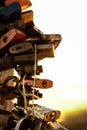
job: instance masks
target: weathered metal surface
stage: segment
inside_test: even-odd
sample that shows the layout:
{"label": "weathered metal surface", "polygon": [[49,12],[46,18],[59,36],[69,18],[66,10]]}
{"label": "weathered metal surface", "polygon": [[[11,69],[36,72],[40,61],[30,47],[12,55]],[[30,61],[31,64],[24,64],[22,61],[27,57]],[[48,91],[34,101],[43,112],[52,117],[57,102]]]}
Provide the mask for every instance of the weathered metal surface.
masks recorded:
{"label": "weathered metal surface", "polygon": [[[42,106],[35,104],[34,107],[34,117],[36,117],[36,118],[41,120],[45,122],[51,122],[49,121],[53,122],[57,120],[57,118],[58,120],[61,114],[61,112],[60,111],[51,109],[44,106]],[[31,116],[32,114],[33,108],[29,109],[31,108],[28,109],[31,110]]]}

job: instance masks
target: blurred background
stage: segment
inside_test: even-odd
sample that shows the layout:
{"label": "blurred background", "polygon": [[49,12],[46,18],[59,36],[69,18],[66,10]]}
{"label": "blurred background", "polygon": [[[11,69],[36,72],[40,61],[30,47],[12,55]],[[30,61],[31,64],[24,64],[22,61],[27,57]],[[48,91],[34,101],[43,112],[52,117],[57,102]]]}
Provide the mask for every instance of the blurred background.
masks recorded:
{"label": "blurred background", "polygon": [[43,33],[48,34],[61,34],[62,38],[62,40],[59,46],[55,51],[55,57],[53,58],[44,59],[38,63],[43,66],[43,72],[40,76],[40,78],[45,78],[49,79],[53,81],[53,87],[49,89],[41,90],[39,91],[44,93],[43,94],[43,98],[38,101],[39,103],[40,104],[50,108],[56,109],[61,111],[61,116],[59,120],[62,124],[70,130],[87,130],[87,1],[85,0],[52,0],[54,1],[46,0],[31,0],[32,4],[32,6],[28,9],[32,9],[34,12],[34,23],[38,29],[40,29]]}

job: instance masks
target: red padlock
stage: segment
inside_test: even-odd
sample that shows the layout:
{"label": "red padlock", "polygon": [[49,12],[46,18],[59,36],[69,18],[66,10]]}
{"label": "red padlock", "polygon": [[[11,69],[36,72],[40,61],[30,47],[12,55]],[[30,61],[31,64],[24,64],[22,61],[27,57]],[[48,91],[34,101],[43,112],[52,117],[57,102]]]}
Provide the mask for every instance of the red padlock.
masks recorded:
{"label": "red padlock", "polygon": [[17,29],[14,28],[12,29],[1,37],[0,40],[0,52],[4,52],[8,50],[11,45],[13,45],[18,42],[21,41],[25,40],[27,36],[26,35],[25,33]]}

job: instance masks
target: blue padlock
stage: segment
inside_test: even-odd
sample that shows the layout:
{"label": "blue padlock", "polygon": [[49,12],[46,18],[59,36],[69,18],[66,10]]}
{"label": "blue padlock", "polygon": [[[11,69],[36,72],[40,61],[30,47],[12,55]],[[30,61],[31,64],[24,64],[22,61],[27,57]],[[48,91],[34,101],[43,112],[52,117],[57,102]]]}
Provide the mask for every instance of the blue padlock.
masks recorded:
{"label": "blue padlock", "polygon": [[21,7],[19,3],[18,2],[14,2],[10,4],[6,6],[5,5],[2,9],[1,7],[0,14],[0,22],[2,23],[9,24],[7,23],[12,22],[21,18]]}

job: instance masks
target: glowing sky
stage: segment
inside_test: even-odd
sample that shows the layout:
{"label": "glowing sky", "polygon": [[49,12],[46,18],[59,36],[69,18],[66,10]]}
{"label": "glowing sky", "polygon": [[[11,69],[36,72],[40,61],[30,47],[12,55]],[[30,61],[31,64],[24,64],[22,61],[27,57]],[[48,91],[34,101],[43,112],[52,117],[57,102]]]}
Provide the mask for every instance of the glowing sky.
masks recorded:
{"label": "glowing sky", "polygon": [[34,22],[37,28],[38,28],[44,33],[48,33],[61,34],[62,38],[62,40],[59,46],[55,51],[55,57],[50,59],[45,59],[40,63],[43,67],[43,72],[40,76],[40,77],[47,78],[53,80],[54,84],[52,89],[47,90],[43,90],[44,95],[43,96],[44,98],[40,100],[40,103],[49,107],[51,107],[56,108],[61,110],[72,109],[75,107],[86,106],[87,102],[87,0],[31,0],[32,4],[31,8],[34,12]]}

